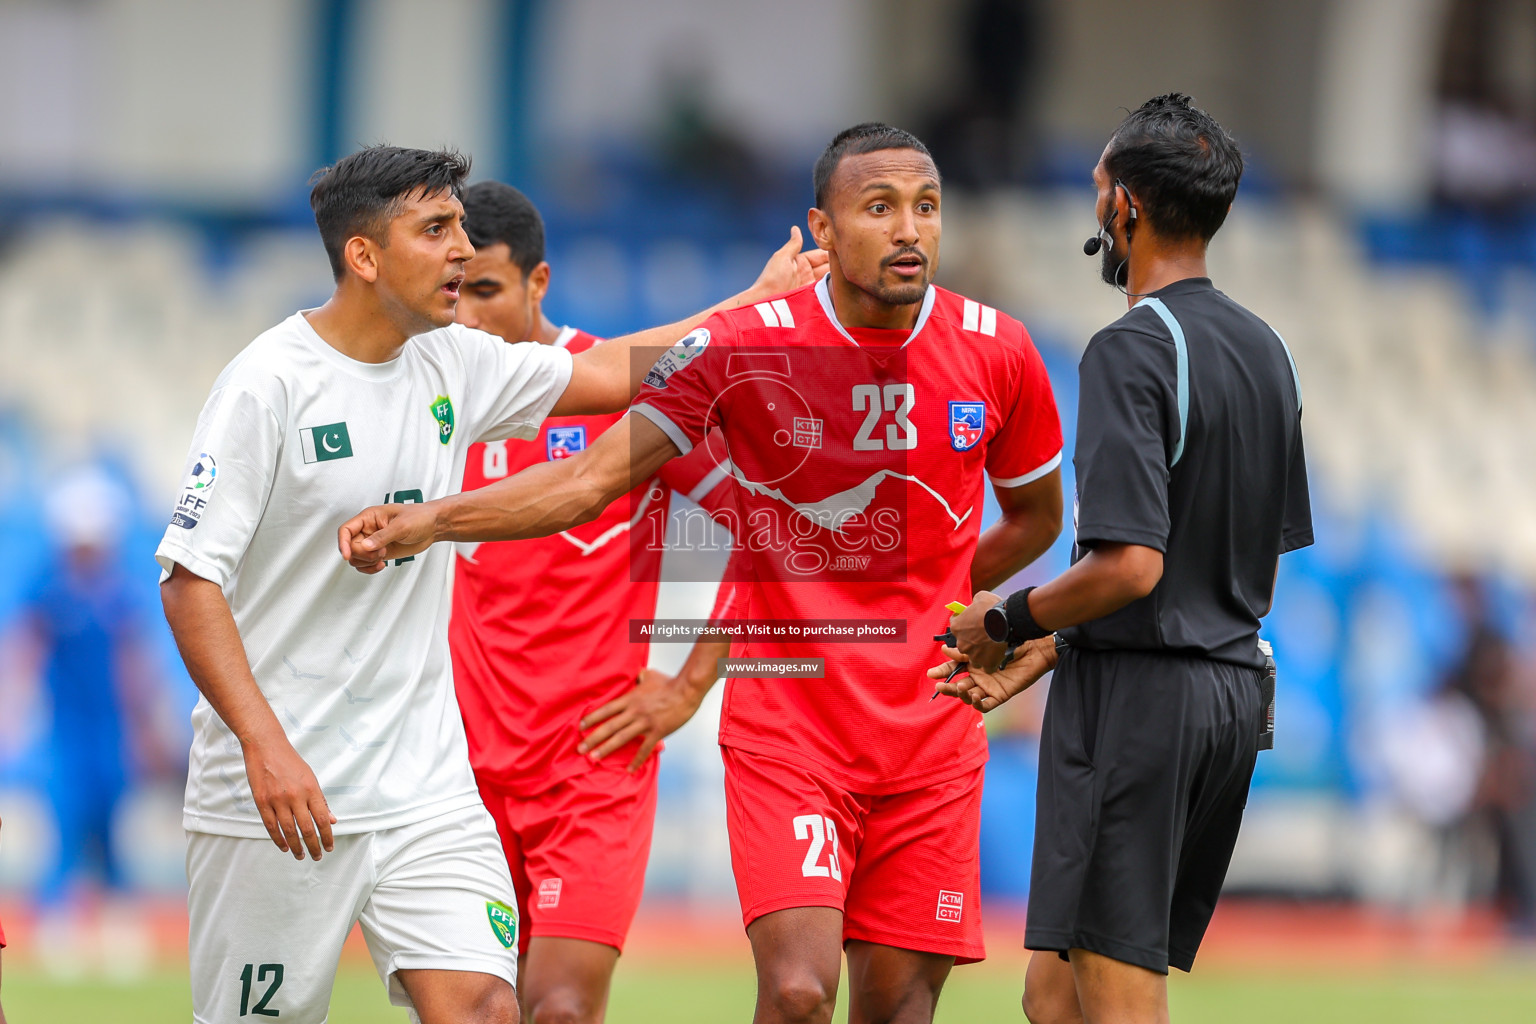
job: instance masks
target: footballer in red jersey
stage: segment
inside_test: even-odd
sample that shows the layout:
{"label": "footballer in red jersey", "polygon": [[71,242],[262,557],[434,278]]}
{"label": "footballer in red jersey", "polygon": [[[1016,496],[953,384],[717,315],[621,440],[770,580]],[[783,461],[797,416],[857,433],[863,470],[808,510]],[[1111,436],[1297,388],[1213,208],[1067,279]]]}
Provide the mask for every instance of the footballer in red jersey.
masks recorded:
{"label": "footballer in red jersey", "polygon": [[[889,126],[866,123],[839,134],[817,162],[810,232],[829,257],[829,273],[818,283],[753,306],[718,314],[657,360],[626,420],[576,459],[541,465],[489,489],[420,506],[369,508],[343,527],[342,553],[363,570],[438,540],[544,535],[587,517],[673,458],[702,446],[730,465],[741,519],[734,531],[751,580],[733,588],[743,621],[782,630],[747,634],[732,651],[759,663],[782,657],[824,659],[824,678],[777,678],[769,671],[728,681],[721,726],[732,859],[758,974],[757,1021],[830,1018],[846,948],[854,1019],[930,1018],[952,964],[981,958],[978,853],[980,795],[986,744],[981,716],[962,704],[946,712],[928,698],[945,605],[1013,575],[1049,547],[1061,528],[1060,423],[1043,365],[1022,325],[994,309],[933,286],[941,225],[939,172],[919,139]],[[978,524],[989,479],[1004,515],[984,533]]]}
{"label": "footballer in red jersey", "polygon": [[753,565],[740,617],[752,620],[858,619],[901,625],[901,642],[850,642],[838,635],[810,642],[792,637],[749,637],[733,645],[733,654],[748,658],[827,657],[826,680],[799,685],[782,679],[730,679],[719,734],[727,749],[798,762],[850,792],[868,794],[903,793],[973,771],[987,760],[980,714],[936,714],[925,676],[945,602],[968,597],[987,478],[1002,491],[1026,486],[1057,471],[1061,449],[1059,422],[1045,369],[1021,324],[996,310],[930,285],[911,329],[846,328],[836,316],[827,279],[768,303],[716,315],[692,335],[703,351],[679,366],[659,365],[642,388],[631,413],[648,419],[691,459],[700,447],[733,466],[740,520],[732,528]]}
{"label": "footballer in red jersey", "polygon": [[[631,536],[662,536],[673,489],[712,511],[731,496],[726,471],[701,448],[697,456],[673,461],[592,522],[534,541],[462,545],[456,565],[450,638],[455,683],[477,782],[508,855],[519,910],[520,993],[530,1020],[558,1012],[583,1020],[601,1020],[613,966],[640,900],[656,808],[656,760],[647,755],[698,706],[670,700],[678,681],[646,668],[648,644],[630,642],[628,620],[654,616],[662,548],[631,542]],[[502,183],[482,182],[464,190],[466,227],[477,253],[467,264],[456,316],[461,323],[513,340],[535,340],[579,353],[601,342],[590,334],[552,324],[541,310],[550,275],[541,216],[524,194]],[[463,487],[474,490],[535,464],[575,457],[623,415],[548,417],[536,439],[473,444],[467,456]],[[654,728],[625,744],[625,762],[601,760],[616,744],[584,754],[579,724],[583,716],[614,703],[636,706],[624,715],[608,712],[620,726],[639,719]],[[714,675],[716,645],[705,642],[679,675]],[[585,637],[575,653],[567,634],[574,628]],[[799,274],[808,279],[817,263],[808,259]]]}

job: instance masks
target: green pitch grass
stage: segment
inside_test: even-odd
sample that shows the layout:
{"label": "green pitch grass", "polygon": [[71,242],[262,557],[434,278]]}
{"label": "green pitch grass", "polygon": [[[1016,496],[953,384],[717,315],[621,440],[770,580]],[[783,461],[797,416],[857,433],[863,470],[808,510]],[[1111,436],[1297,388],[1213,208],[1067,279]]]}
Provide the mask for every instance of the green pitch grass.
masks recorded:
{"label": "green pitch grass", "polygon": [[[1528,962],[1473,969],[1374,970],[1363,973],[1291,969],[1262,972],[1222,968],[1174,978],[1169,986],[1173,1020],[1181,1024],[1335,1024],[1442,1024],[1449,1021],[1475,1021],[1479,1024],[1527,1024],[1536,1019],[1536,973]],[[186,976],[168,973],[129,983],[44,981],[7,957],[2,1000],[10,1022],[59,1024],[164,1024],[191,1020]],[[750,1020],[754,987],[749,967],[691,969],[684,963],[621,962],[608,1018],[613,1024],[730,1024]],[[1023,1021],[1018,1002],[1020,981],[1011,974],[982,966],[957,969],[947,986],[937,1019],[940,1024],[976,1024]],[[331,1024],[404,1024],[405,1013],[389,1006],[377,978],[365,968],[347,964],[338,977],[330,1018]]]}

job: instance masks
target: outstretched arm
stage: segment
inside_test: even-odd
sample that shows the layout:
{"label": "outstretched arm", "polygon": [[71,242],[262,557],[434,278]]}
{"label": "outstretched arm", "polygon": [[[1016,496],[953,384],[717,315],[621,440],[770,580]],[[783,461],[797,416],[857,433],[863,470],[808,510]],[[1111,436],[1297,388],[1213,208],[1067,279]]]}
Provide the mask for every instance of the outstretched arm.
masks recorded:
{"label": "outstretched arm", "polygon": [[640,416],[625,416],[589,448],[568,459],[540,463],[490,486],[423,503],[374,506],[361,512],[339,528],[338,543],[342,557],[363,573],[382,571],[387,561],[416,554],[438,541],[477,541],[510,540],[550,535],[596,518],[607,506],[653,475],[667,461],[679,455],[678,447],[652,422]]}
{"label": "outstretched arm", "polygon": [[571,380],[550,413],[557,416],[616,412],[624,408],[638,391],[644,376],[659,355],[717,312],[751,304],[811,283],[826,270],[829,254],[816,248],[802,253],[800,228],[792,227],[790,240],[771,256],[753,287],[686,319],[606,341],[573,357]]}

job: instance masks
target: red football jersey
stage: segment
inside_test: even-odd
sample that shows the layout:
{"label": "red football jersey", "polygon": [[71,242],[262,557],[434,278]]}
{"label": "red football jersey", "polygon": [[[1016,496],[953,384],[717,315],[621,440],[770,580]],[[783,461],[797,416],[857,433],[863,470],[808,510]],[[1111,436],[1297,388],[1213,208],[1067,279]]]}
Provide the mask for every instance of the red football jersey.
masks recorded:
{"label": "red football jersey", "polygon": [[730,678],[719,732],[721,745],[812,764],[852,791],[876,794],[914,789],[971,771],[987,759],[980,713],[953,700],[929,701],[933,686],[924,671],[941,659],[933,635],[947,628],[945,603],[971,595],[970,573],[988,477],[1003,487],[1021,486],[1058,467],[1063,443],[1056,405],[1042,361],[1021,323],[977,302],[931,286],[912,332],[845,328],[837,321],[825,280],[771,301],[719,314],[661,357],[631,408],[652,421],[686,454],[722,447],[712,458],[731,467],[740,522],[732,526],[738,546],[729,577],[749,577],[733,589],[731,615],[754,620],[893,620],[906,625],[901,643],[858,643],[834,636],[801,642],[755,635],[733,645],[734,657],[824,657],[825,679]]}
{"label": "red football jersey", "polygon": [[[661,537],[673,488],[710,509],[714,501],[731,497],[726,474],[702,447],[695,457],[675,460],[624,500],[615,501],[595,521],[546,538],[458,546],[450,637],[456,688],[476,775],[498,786],[534,793],[591,766],[577,751],[580,718],[632,686],[648,658],[648,643],[630,643],[629,619],[654,616],[662,551],[652,544],[631,543],[632,531]],[[625,414],[546,418],[537,439],[479,443],[468,450],[463,489],[476,489],[543,461],[568,457],[585,448]],[[556,343],[577,354],[599,342],[592,335],[566,328]],[[627,764],[637,744],[610,757],[617,764]]]}

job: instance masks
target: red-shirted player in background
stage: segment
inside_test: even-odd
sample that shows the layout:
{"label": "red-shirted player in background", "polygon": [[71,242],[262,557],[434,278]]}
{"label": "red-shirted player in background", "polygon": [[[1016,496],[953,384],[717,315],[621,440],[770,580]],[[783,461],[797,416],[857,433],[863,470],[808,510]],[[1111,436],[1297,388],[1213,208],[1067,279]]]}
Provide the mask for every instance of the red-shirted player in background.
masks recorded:
{"label": "red-shirted player in background", "polygon": [[[656,761],[648,756],[661,737],[682,725],[699,705],[677,701],[678,681],[646,666],[648,645],[629,643],[628,620],[654,616],[661,550],[631,541],[631,524],[648,536],[663,537],[670,493],[675,489],[710,510],[731,496],[725,471],[702,448],[696,456],[672,461],[625,502],[616,502],[592,523],[550,537],[522,542],[464,545],[457,563],[450,639],[457,691],[477,781],[506,848],[519,906],[519,989],[526,1020],[601,1021],[613,969],[641,896],[656,807]],[[580,352],[600,342],[593,335],[551,323],[540,306],[550,280],[541,215],[521,192],[503,183],[483,182],[464,190],[466,228],[476,252],[466,266],[457,321],[513,341],[532,340]],[[532,465],[578,454],[621,417],[614,415],[547,418],[537,439],[477,443],[468,452],[463,487],[475,489]],[[619,696],[654,733],[627,752],[626,762],[595,762],[579,749],[581,716]],[[811,280],[826,262],[820,253],[800,255],[794,239],[765,268],[763,281]],[[713,682],[716,646],[703,643],[681,674],[709,679],[686,688],[690,693]],[[572,630],[583,636],[578,652],[569,641]]]}
{"label": "red-shirted player in background", "polygon": [[[738,533],[738,551],[753,561],[743,618],[899,620],[906,630],[901,644],[749,641],[733,653],[826,658],[825,680],[730,678],[721,723],[732,859],[758,973],[757,1021],[828,1021],[835,1002],[841,949],[847,948],[852,1020],[929,1022],[951,965],[983,957],[979,908],[979,813],[986,742],[979,712],[938,707],[925,672],[946,616],[943,605],[1011,576],[1049,547],[1061,528],[1060,423],[1044,367],[1021,324],[993,309],[932,286],[940,234],[940,180],[927,150],[913,135],[870,123],[839,134],[817,162],[810,232],[831,259],[824,280],[767,303],[717,315],[658,360],[627,418],[581,457],[532,469],[489,489],[422,505],[369,508],[341,529],[342,553],[364,571],[437,540],[542,536],[589,517],[719,427],[707,446],[730,458],[747,529]],[[1002,507],[1002,520],[977,537],[987,477]]]}

